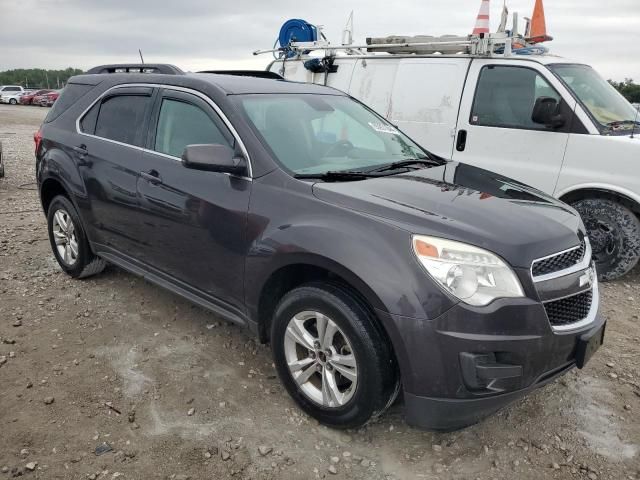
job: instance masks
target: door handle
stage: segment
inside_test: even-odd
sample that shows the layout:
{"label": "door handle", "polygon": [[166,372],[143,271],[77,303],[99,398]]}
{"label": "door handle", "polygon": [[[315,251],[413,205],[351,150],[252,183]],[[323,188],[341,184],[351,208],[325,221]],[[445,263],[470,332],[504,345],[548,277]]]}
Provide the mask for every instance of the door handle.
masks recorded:
{"label": "door handle", "polygon": [[159,174],[156,170],[151,170],[147,172],[140,172],[140,177],[155,185],[163,183],[162,182],[162,180]]}
{"label": "door handle", "polygon": [[467,131],[465,130],[460,130],[458,133],[456,144],[456,150],[460,152],[464,151],[466,147],[467,135]]}

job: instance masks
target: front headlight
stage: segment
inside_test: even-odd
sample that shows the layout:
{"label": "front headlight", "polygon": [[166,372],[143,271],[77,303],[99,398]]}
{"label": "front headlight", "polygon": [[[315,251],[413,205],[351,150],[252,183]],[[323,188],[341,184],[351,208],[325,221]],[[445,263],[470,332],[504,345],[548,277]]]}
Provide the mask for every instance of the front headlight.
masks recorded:
{"label": "front headlight", "polygon": [[520,283],[513,271],[502,259],[490,252],[477,247],[462,243],[428,236],[413,235],[413,249],[418,259],[432,277],[446,290],[467,304],[475,306],[484,306],[498,298],[512,298],[525,296]]}

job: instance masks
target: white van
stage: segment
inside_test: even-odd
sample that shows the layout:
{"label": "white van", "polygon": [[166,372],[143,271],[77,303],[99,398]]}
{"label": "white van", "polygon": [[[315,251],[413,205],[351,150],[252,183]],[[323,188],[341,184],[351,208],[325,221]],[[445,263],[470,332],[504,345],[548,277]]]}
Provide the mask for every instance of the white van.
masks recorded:
{"label": "white van", "polygon": [[640,118],[631,104],[589,66],[547,54],[519,55],[471,55],[376,54],[360,50],[345,54],[335,54],[324,58],[325,72],[311,72],[310,56],[304,54],[272,62],[267,69],[293,81],[321,83],[349,93],[392,122],[428,150],[442,157],[482,167],[533,186],[569,203],[580,212],[587,228],[601,279],[610,280],[622,276],[637,264],[640,252]]}

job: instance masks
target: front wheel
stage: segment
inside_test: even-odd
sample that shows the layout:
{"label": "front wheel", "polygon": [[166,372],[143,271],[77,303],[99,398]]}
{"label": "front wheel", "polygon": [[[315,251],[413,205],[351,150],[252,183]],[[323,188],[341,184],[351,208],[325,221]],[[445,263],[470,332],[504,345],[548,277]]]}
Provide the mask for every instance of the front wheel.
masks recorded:
{"label": "front wheel", "polygon": [[640,220],[631,210],[617,202],[608,199],[592,198],[576,201],[572,205],[580,214],[585,225],[592,248],[599,279],[603,281],[614,280],[623,276],[637,265],[640,255]]}
{"label": "front wheel", "polygon": [[52,250],[57,261],[63,270],[73,278],[84,278],[101,272],[105,268],[106,262],[93,254],[90,247],[77,212],[70,200],[63,196],[57,196],[52,200],[47,213],[48,232]]}
{"label": "front wheel", "polygon": [[392,403],[399,390],[399,381],[392,353],[388,342],[375,325],[370,313],[357,298],[342,286],[322,283],[313,283],[292,290],[280,302],[274,315],[271,333],[271,343],[277,371],[281,380],[292,397],[305,412],[324,424],[338,428],[355,428],[382,414]]}
{"label": "front wheel", "polygon": [[11,105],[15,105],[17,104],[17,100],[15,99],[10,99],[9,102]]}

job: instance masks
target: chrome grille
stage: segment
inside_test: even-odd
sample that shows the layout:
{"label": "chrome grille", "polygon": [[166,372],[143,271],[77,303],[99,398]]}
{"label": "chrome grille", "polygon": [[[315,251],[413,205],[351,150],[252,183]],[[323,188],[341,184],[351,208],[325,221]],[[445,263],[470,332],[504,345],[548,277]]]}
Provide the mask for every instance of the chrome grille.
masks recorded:
{"label": "chrome grille", "polygon": [[545,309],[550,322],[554,326],[561,326],[577,322],[587,317],[591,308],[593,297],[593,291],[589,290],[585,292],[565,298],[548,302],[544,304]]}
{"label": "chrome grille", "polygon": [[572,249],[541,259],[534,261],[532,265],[532,275],[535,277],[546,275],[564,270],[578,264],[583,260],[586,250],[586,244],[584,238],[580,245]]}

